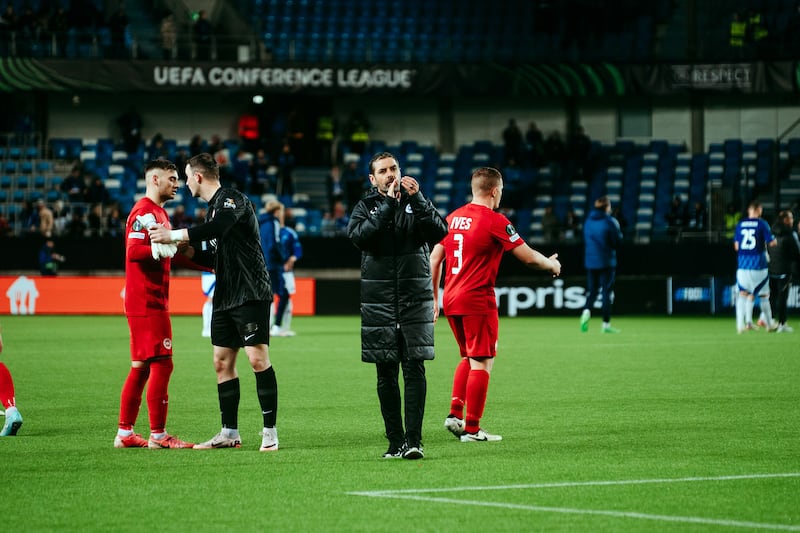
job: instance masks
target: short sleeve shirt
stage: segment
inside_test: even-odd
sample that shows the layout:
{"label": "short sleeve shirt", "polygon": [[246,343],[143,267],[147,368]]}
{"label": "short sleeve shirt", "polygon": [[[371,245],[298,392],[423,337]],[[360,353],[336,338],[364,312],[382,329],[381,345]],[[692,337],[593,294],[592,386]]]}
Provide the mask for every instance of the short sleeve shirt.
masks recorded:
{"label": "short sleeve shirt", "polygon": [[467,315],[486,314],[496,311],[497,307],[494,289],[497,275],[503,254],[521,245],[525,242],[508,219],[503,215],[481,205],[470,203],[456,210],[447,217],[449,233],[441,242],[445,249],[445,284],[443,298],[444,311],[449,315]]}

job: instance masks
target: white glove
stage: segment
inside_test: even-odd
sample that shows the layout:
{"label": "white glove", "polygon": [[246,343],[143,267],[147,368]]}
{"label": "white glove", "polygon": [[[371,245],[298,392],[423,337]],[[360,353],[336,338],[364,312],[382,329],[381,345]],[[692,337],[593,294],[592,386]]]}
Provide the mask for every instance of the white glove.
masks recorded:
{"label": "white glove", "polygon": [[144,228],[149,229],[158,225],[153,214],[152,213],[148,213],[144,215],[137,215],[136,219]]}
{"label": "white glove", "polygon": [[177,244],[171,244],[151,243],[151,254],[156,261],[166,257],[172,258],[177,252]]}

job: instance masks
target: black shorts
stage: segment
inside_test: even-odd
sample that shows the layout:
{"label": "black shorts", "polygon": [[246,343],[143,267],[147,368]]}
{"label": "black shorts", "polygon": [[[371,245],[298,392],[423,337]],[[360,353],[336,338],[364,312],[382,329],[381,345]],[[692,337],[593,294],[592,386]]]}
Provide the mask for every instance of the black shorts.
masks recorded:
{"label": "black shorts", "polygon": [[211,328],[211,340],[213,345],[230,348],[240,348],[244,346],[251,346],[261,344],[269,344],[269,305],[267,301],[256,300],[247,302],[240,306],[226,310],[213,309]]}

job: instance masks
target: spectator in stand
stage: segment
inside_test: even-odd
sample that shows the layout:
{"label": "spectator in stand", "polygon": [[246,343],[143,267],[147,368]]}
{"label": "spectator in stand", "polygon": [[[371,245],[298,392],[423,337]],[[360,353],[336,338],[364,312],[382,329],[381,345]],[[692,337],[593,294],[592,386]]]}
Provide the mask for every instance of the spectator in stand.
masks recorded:
{"label": "spectator in stand", "polygon": [[293,153],[289,142],[284,142],[282,150],[277,159],[278,175],[277,194],[281,196],[287,196],[291,197],[294,193],[294,188],[293,175],[295,163],[295,157]]}
{"label": "spectator in stand", "polygon": [[66,193],[70,202],[84,202],[87,188],[81,169],[80,164],[76,163],[72,168],[69,174],[60,185],[62,192]]}
{"label": "spectator in stand", "polygon": [[346,234],[348,224],[350,220],[345,207],[343,203],[340,201],[334,204],[332,212],[333,224],[333,228],[336,235],[342,235]]}
{"label": "spectator in stand", "polygon": [[[225,149],[225,146],[220,136],[216,134],[212,135],[212,136],[208,146],[208,153],[216,156],[217,153]],[[190,147],[191,150],[191,144]]]}
{"label": "spectator in stand", "polygon": [[150,160],[163,159],[168,159],[170,154],[164,140],[162,133],[157,133],[152,139],[147,152],[147,156]]}
{"label": "spectator in stand", "polygon": [[94,174],[91,178],[91,182],[85,194],[85,201],[89,203],[105,205],[108,204],[111,198],[110,194],[101,178]]}
{"label": "spectator in stand", "polygon": [[177,204],[174,209],[173,213],[171,217],[171,223],[172,229],[178,229],[191,227],[193,223],[193,219],[185,212],[185,208],[183,204]]}
{"label": "spectator in stand", "polygon": [[251,191],[255,194],[260,195],[274,190],[276,184],[270,183],[269,174],[270,161],[266,151],[262,148],[258,148],[254,157],[249,162],[250,167]]}
{"label": "spectator in stand", "polygon": [[563,173],[563,169],[566,158],[566,148],[559,131],[554,130],[548,137],[544,144],[545,159],[550,168],[551,174],[551,178],[554,183],[560,180]]}
{"label": "spectator in stand", "polygon": [[37,18],[30,5],[24,5],[22,13],[17,22],[17,55],[26,57],[32,55],[34,41],[38,40],[39,29],[37,22]]}
{"label": "spectator in stand", "polygon": [[354,153],[361,155],[363,154],[369,141],[369,131],[371,127],[370,123],[362,109],[358,109],[353,112],[346,123],[346,138],[348,142],[350,150]]}
{"label": "spectator in stand", "polygon": [[559,241],[561,233],[560,223],[555,213],[552,205],[547,205],[542,216],[543,239],[545,243],[553,243]]}
{"label": "spectator in stand", "polygon": [[515,120],[516,119],[509,119],[508,124],[502,133],[503,143],[504,141],[504,164],[508,165],[511,160],[520,161],[523,159],[523,146],[524,142],[522,133]]}
{"label": "spectator in stand", "polygon": [[39,233],[46,238],[52,238],[54,230],[55,222],[53,211],[47,207],[44,201],[40,199],[37,201],[37,205],[39,220]]}
{"label": "spectator in stand", "polygon": [[121,217],[119,205],[115,203],[108,208],[105,225],[107,234],[112,237],[122,235],[125,223]]}
{"label": "spectator in stand", "polygon": [[196,46],[196,59],[202,61],[207,61],[211,60],[212,52],[213,28],[211,23],[208,19],[206,10],[200,10],[196,21],[193,28],[193,32],[194,42]]}
{"label": "spectator in stand", "polygon": [[90,237],[100,237],[103,233],[103,214],[102,210],[103,208],[101,203],[94,203],[91,207],[89,212],[87,215],[87,224]]}
{"label": "spectator in stand", "polygon": [[366,177],[358,171],[357,161],[351,160],[347,162],[342,175],[342,180],[345,185],[345,193],[348,210],[351,211],[368,189],[368,185]]}
{"label": "spectator in stand", "polygon": [[40,221],[38,209],[33,204],[30,200],[24,200],[22,209],[19,214],[19,219],[21,222],[21,227],[24,234],[35,234],[39,232]]}
{"label": "spectator in stand", "polygon": [[334,209],[334,205],[338,202],[344,202],[344,185],[341,176],[340,166],[336,165],[333,165],[330,170],[326,178],[328,202],[328,208],[332,213]]}
{"label": "spectator in stand", "polygon": [[111,57],[116,58],[123,58],[127,57],[126,40],[126,34],[128,23],[128,18],[125,12],[125,7],[123,3],[120,3],[117,8],[108,19],[107,24],[110,32],[111,48]]}
{"label": "spectator in stand", "polygon": [[576,126],[569,139],[568,148],[568,158],[570,170],[568,178],[571,180],[579,179],[588,181],[591,177],[590,159],[591,147],[591,141],[589,137],[581,126]]}
{"label": "spectator in stand", "polygon": [[206,151],[206,149],[204,146],[205,142],[200,134],[195,134],[191,139],[189,145],[189,154],[191,158],[197,155]]}
{"label": "spectator in stand", "polygon": [[72,216],[70,220],[66,225],[65,230],[66,235],[72,238],[85,238],[88,227],[86,222],[84,219],[81,209],[75,208],[72,212]]}
{"label": "spectator in stand", "polygon": [[117,122],[121,131],[125,151],[130,154],[136,153],[139,149],[142,137],[141,131],[143,123],[141,117],[133,105],[125,113],[118,118]]}
{"label": "spectator in stand", "polygon": [[48,23],[48,28],[55,41],[55,49],[52,56],[61,57],[65,56],[66,50],[67,35],[69,28],[69,23],[64,6],[58,3]]}
{"label": "spectator in stand", "polygon": [[68,208],[65,204],[63,200],[59,198],[59,199],[55,201],[52,208],[54,215],[54,235],[60,235],[64,233],[66,225],[70,218],[70,213]]}
{"label": "spectator in stand", "polygon": [[[165,60],[175,59],[177,55],[176,45],[177,39],[177,33],[174,15],[173,13],[168,13],[161,21],[160,26],[160,30],[162,53],[162,58]],[[197,155],[193,153],[192,155]]]}
{"label": "spectator in stand", "polygon": [[12,235],[12,233],[9,221],[3,212],[0,212],[0,238],[6,238]]}
{"label": "spectator in stand", "polygon": [[622,210],[620,206],[615,206],[612,211],[611,215],[617,222],[623,235],[623,238],[630,240],[630,236],[628,231],[629,225],[627,220],[624,216]]}
{"label": "spectator in stand", "polygon": [[544,162],[544,140],[542,132],[540,131],[535,122],[530,122],[525,134],[525,137],[527,160],[528,165],[533,168],[540,168]]}
{"label": "spectator in stand", "polygon": [[5,10],[0,18],[0,53],[3,57],[9,55],[13,39],[12,37],[18,28],[18,19],[14,10],[13,3],[9,2],[6,6]]}
{"label": "spectator in stand", "polygon": [[64,256],[58,253],[55,249],[55,245],[53,239],[47,239],[39,252],[39,263],[41,276],[55,276],[57,273],[59,264],[65,261]]}
{"label": "spectator in stand", "polygon": [[688,227],[693,230],[698,231],[705,231],[708,226],[708,213],[705,206],[702,202],[698,201],[694,203],[694,209],[691,216],[688,221]]}
{"label": "spectator in stand", "polygon": [[668,226],[668,234],[676,241],[680,236],[681,231],[687,226],[688,218],[687,210],[680,194],[676,194],[673,198],[667,218]]}
{"label": "spectator in stand", "polygon": [[579,238],[582,227],[580,221],[573,209],[567,211],[564,223],[564,237],[567,241],[571,241],[573,242]]}
{"label": "spectator in stand", "polygon": [[726,207],[725,220],[725,238],[731,240],[735,237],[735,229],[741,219],[742,214],[733,203],[729,203]]}

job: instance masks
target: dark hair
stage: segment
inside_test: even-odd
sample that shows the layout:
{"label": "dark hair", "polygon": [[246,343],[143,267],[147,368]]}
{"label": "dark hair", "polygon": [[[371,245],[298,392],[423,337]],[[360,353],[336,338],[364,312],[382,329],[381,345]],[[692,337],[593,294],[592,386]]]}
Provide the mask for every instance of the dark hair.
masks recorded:
{"label": "dark hair", "polygon": [[605,210],[610,206],[610,201],[608,197],[604,195],[600,197],[595,200],[594,206],[596,209]]}
{"label": "dark hair", "polygon": [[154,169],[167,170],[172,170],[177,171],[176,165],[170,161],[165,159],[160,158],[153,160],[149,161],[145,166],[144,173],[147,174],[150,170]]}
{"label": "dark hair", "polygon": [[502,179],[502,175],[499,170],[491,167],[481,167],[474,171],[471,176],[471,184],[479,190],[486,191],[490,191],[493,187],[498,186]]}
{"label": "dark hair", "polygon": [[195,172],[197,172],[202,175],[204,179],[212,179],[219,180],[219,169],[218,165],[211,154],[207,153],[202,153],[192,157],[187,161],[187,165]]}
{"label": "dark hair", "polygon": [[[388,152],[381,152],[374,155],[369,162],[369,173],[372,174],[374,173],[374,163],[379,160],[387,158],[393,158],[396,162],[397,159],[392,153]],[[399,161],[398,164],[399,166]]]}

